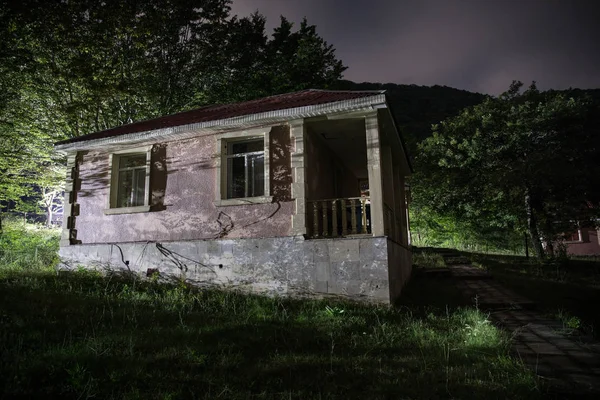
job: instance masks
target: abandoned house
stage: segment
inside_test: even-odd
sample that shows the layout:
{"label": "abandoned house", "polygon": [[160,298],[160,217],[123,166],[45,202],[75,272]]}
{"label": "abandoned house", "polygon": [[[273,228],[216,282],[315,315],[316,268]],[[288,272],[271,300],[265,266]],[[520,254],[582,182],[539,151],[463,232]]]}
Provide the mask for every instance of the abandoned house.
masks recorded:
{"label": "abandoned house", "polygon": [[391,303],[397,297],[410,275],[411,266],[405,181],[412,168],[383,91],[340,91],[306,90],[236,104],[211,106],[136,123],[59,142],[55,148],[68,156],[64,219],[60,255],[65,267],[85,266],[173,276],[195,284],[215,284],[284,295],[333,294]]}

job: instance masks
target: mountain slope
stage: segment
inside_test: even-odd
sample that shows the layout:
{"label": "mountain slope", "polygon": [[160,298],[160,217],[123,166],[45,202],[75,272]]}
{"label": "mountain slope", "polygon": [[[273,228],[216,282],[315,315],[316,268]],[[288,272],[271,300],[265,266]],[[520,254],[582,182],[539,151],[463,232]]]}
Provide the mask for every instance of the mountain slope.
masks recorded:
{"label": "mountain slope", "polygon": [[449,87],[436,85],[431,87],[425,86],[396,84],[390,83],[383,84],[366,82],[358,83],[342,80],[334,88],[341,90],[386,90],[394,116],[412,155],[414,156],[417,144],[431,134],[431,125],[439,122],[458,113],[466,107],[481,103],[486,97],[485,95]]}

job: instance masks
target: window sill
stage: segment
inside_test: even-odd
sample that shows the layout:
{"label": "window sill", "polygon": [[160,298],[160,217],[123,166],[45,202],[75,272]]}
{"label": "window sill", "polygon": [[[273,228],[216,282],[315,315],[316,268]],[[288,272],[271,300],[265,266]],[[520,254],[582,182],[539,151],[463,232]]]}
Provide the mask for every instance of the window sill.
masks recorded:
{"label": "window sill", "polygon": [[271,196],[262,196],[258,197],[240,198],[231,199],[227,199],[215,200],[214,205],[218,207],[223,206],[247,205],[250,204],[259,204],[272,203],[273,197]]}
{"label": "window sill", "polygon": [[104,209],[104,214],[106,215],[125,214],[138,213],[149,212],[150,210],[150,206],[137,206],[135,207],[128,207],[112,208]]}

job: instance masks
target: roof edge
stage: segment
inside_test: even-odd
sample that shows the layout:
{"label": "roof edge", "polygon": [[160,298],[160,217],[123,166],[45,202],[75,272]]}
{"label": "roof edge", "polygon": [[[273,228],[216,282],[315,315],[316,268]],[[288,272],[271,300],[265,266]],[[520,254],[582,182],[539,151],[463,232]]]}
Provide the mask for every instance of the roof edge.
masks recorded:
{"label": "roof edge", "polygon": [[138,143],[164,137],[172,140],[187,135],[191,132],[197,132],[203,130],[223,130],[229,128],[238,128],[250,125],[259,125],[263,123],[275,123],[300,118],[312,117],[334,112],[338,112],[358,110],[362,108],[373,108],[383,105],[388,108],[384,91],[374,91],[373,96],[364,97],[320,104],[270,111],[222,119],[189,124],[175,126],[171,127],[131,133],[109,137],[65,143],[58,142],[53,145],[57,151],[66,152],[95,148],[105,145],[133,143]]}

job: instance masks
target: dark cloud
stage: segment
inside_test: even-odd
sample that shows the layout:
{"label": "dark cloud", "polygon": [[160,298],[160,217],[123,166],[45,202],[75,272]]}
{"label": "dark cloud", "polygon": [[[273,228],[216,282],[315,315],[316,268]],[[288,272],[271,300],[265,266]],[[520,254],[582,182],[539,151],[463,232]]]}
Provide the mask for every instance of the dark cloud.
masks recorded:
{"label": "dark cloud", "polygon": [[257,10],[267,17],[267,26],[270,31],[278,24],[280,14],[297,23],[306,16],[322,36],[337,49],[337,55],[349,67],[344,78],[356,81],[375,81],[427,85],[440,84],[484,93],[497,94],[507,89],[512,80],[520,80],[527,83],[535,79],[541,88],[600,87],[600,29],[598,25],[600,6],[597,1],[541,0],[427,0],[418,1],[382,0],[233,0],[232,13],[244,16]]}

